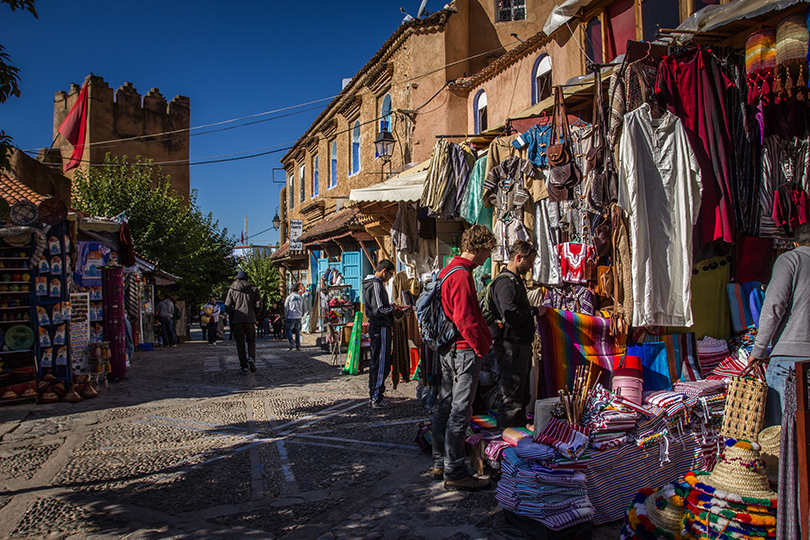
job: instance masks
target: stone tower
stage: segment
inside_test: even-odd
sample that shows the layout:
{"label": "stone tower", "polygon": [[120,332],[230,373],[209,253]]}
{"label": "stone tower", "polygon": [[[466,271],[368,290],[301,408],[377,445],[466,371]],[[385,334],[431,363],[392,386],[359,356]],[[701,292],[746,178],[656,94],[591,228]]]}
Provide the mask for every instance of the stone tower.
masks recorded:
{"label": "stone tower", "polygon": [[[170,179],[172,188],[187,197],[190,191],[189,156],[190,102],[188,97],[177,95],[168,104],[157,88],[153,88],[142,97],[128,81],[114,92],[101,77],[90,75],[84,78],[88,85],[87,137],[81,163],[78,168],[67,172],[66,176],[72,179],[76,170],[104,162],[106,153],[127,157],[133,163],[136,156],[152,159]],[[77,99],[81,86],[72,84],[69,92],[59,91],[55,94],[53,134],[56,140],[54,145],[61,153],[63,163],[68,163],[74,148],[61,136],[57,136],[57,130]]]}

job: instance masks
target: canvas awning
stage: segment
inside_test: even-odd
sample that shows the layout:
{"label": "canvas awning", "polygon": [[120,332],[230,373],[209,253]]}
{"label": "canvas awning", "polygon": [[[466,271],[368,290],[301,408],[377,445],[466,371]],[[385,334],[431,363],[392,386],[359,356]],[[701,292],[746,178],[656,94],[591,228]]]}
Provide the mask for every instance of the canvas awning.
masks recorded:
{"label": "canvas awning", "polygon": [[580,9],[590,4],[593,0],[568,0],[553,8],[546,21],[543,28],[544,35],[550,36],[558,29],[564,25],[577,14]]}
{"label": "canvas awning", "polygon": [[722,29],[726,30],[731,23],[745,19],[752,19],[776,11],[780,11],[801,3],[807,3],[809,0],[738,0],[725,4],[708,6],[694,13],[683,22],[672,34],[673,39],[680,44],[690,41],[694,35]]}
{"label": "canvas awning", "polygon": [[430,159],[421,163],[402,172],[380,183],[371,186],[351,190],[349,197],[349,205],[355,206],[361,203],[400,202],[415,202],[420,200],[426,179]]}

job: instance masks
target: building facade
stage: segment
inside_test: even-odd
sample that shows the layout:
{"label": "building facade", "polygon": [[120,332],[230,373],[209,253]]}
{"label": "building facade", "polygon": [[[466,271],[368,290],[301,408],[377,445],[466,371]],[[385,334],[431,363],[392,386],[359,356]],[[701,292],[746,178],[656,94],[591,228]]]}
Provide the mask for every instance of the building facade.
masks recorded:
{"label": "building facade", "polygon": [[[171,187],[188,198],[190,192],[189,153],[190,99],[180,94],[168,102],[158,89],[154,88],[142,96],[129,81],[114,91],[101,77],[90,75],[84,79],[88,87],[87,133],[82,161],[78,168],[65,172],[66,176],[73,179],[77,170],[85,170],[90,166],[104,163],[106,153],[126,157],[134,163],[136,156],[151,159],[170,177]],[[53,148],[60,152],[62,163],[69,162],[74,148],[57,131],[77,99],[81,86],[73,84],[68,92],[57,91],[54,99]]]}

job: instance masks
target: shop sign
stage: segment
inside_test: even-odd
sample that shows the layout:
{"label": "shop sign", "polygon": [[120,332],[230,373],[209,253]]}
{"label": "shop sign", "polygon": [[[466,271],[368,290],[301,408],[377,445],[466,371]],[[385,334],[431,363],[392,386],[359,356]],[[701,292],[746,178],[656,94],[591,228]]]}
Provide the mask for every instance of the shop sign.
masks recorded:
{"label": "shop sign", "polygon": [[291,240],[289,244],[290,250],[292,252],[299,252],[303,251],[303,243],[299,241],[295,240]]}
{"label": "shop sign", "polygon": [[[290,226],[289,237],[291,241],[297,241],[301,237],[303,230],[303,220],[298,219],[290,220]],[[291,242],[290,250],[294,249]]]}

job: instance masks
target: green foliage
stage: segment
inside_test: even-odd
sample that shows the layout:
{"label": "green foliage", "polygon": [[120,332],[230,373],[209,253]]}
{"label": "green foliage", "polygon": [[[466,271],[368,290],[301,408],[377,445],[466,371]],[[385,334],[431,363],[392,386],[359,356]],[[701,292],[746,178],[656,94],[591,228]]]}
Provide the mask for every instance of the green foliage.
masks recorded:
{"label": "green foliage", "polygon": [[128,221],[135,250],[146,258],[156,262],[162,270],[180,277],[180,298],[201,305],[235,276],[236,262],[232,255],[235,242],[213,217],[212,213],[204,214],[197,205],[195,190],[188,200],[170,188],[169,178],[149,160],[142,161],[139,155],[134,163],[129,163],[126,156],[120,158],[107,154],[104,167],[92,167],[88,172],[78,172],[72,184],[74,207],[96,216],[111,217],[124,212]]}
{"label": "green foliage", "polygon": [[269,306],[274,302],[280,302],[281,298],[280,287],[281,279],[277,268],[273,265],[268,257],[258,256],[251,252],[246,256],[238,260],[238,269],[247,272],[251,283],[255,285],[259,289],[265,306]]}
{"label": "green foliage", "polygon": [[[4,47],[0,44],[0,104],[4,103],[11,97],[20,97],[19,82],[19,69],[10,64],[10,56],[5,51]],[[0,130],[0,168],[7,168],[9,165],[8,156],[13,144],[13,139],[2,130]],[[35,7],[35,0],[0,0],[0,4],[5,3],[14,11],[18,9],[29,11],[34,17],[38,18]]]}

